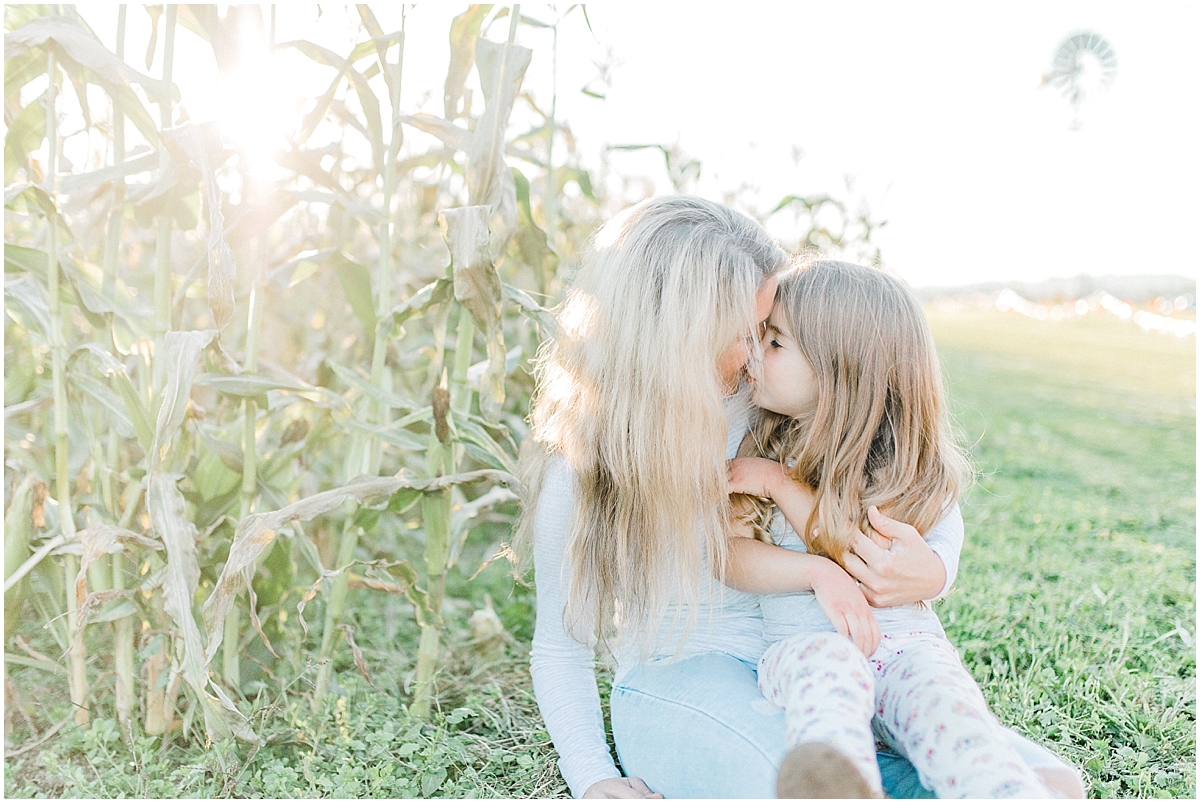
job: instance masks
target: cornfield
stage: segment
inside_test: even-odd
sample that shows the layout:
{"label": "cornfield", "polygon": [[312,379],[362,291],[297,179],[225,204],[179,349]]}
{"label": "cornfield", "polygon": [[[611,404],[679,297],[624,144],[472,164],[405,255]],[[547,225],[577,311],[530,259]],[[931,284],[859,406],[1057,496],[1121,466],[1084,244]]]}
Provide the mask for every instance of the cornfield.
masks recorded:
{"label": "cornfield", "polygon": [[[540,107],[523,81],[534,51],[516,43],[523,28],[587,23],[584,7],[573,6],[540,23],[512,7],[473,5],[452,20],[442,116],[405,113],[405,7],[389,32],[366,5],[353,7],[362,38],[344,55],[310,41],[276,41],[275,7],[184,5],[117,7],[116,49],[107,47],[73,6],[5,5],[5,663],[36,667],[61,680],[80,726],[99,708],[115,712],[124,734],[178,734],[197,742],[260,739],[248,717],[250,690],[269,680],[283,620],[298,614],[311,656],[311,706],[322,706],[336,650],[359,651],[343,618],[350,587],[407,597],[421,630],[409,712],[426,718],[434,700],[447,572],[460,564],[478,521],[511,522],[517,514],[515,464],[533,383],[528,364],[555,323],[546,309],[561,292],[560,265],[569,265],[599,221],[619,205],[582,166],[568,127],[555,118],[555,87]],[[214,124],[188,121],[176,82],[175,40],[186,35],[209,43],[218,69],[233,75],[249,41],[264,60],[289,50],[323,67],[326,82],[297,113],[268,170]],[[815,222],[821,208],[840,201],[788,197],[775,209],[804,207],[812,222],[806,243],[831,236]],[[150,14],[150,42],[126,42],[127,14]],[[59,650],[58,657],[33,648],[34,638]]]}

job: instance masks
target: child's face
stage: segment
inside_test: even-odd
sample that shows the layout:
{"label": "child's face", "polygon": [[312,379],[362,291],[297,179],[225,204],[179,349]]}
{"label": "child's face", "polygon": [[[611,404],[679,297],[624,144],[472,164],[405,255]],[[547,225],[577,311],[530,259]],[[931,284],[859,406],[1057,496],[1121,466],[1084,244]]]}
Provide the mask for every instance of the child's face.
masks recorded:
{"label": "child's face", "polygon": [[795,417],[812,408],[816,400],[817,383],[815,373],[801,351],[787,323],[781,308],[777,303],[766,322],[762,339],[763,357],[761,375],[755,378],[753,400],[759,407],[781,414]]}

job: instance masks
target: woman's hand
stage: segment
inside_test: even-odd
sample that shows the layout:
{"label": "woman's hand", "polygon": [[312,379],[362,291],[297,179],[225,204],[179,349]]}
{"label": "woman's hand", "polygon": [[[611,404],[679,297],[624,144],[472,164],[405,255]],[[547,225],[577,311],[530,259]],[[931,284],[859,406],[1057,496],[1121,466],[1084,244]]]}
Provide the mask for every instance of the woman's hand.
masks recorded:
{"label": "woman's hand", "polygon": [[932,599],[940,593],[946,581],[946,570],[940,557],[930,548],[917,530],[909,525],[888,517],[873,506],[868,509],[869,521],[879,537],[875,539],[859,532],[854,535],[851,544],[852,551],[847,553],[843,560],[846,571],[861,583],[862,593],[871,606],[881,608],[913,603],[922,600]]}
{"label": "woman's hand", "polygon": [[831,561],[825,561],[827,566],[814,573],[812,583],[814,593],[822,610],[838,632],[849,639],[868,657],[873,654],[880,642],[881,634],[877,621],[860,587],[841,567]]}
{"label": "woman's hand", "polygon": [[582,797],[586,799],[662,799],[662,794],[652,792],[641,779],[620,777],[608,779],[594,783],[586,791]]}
{"label": "woman's hand", "polygon": [[727,461],[728,479],[728,488],[731,493],[741,493],[761,497],[774,498],[776,489],[786,478],[779,463],[765,458],[742,457]]}

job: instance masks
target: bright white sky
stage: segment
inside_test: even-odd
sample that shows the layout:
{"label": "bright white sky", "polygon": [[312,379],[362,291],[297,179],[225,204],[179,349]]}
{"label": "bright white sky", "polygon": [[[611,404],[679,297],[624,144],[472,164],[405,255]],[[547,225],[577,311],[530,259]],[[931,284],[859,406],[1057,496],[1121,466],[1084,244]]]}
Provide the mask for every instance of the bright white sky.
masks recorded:
{"label": "bright white sky", "polygon": [[[561,23],[559,38],[559,116],[569,122],[589,166],[599,165],[605,144],[672,143],[704,164],[695,192],[717,199],[740,188],[744,202],[765,212],[784,194],[846,193],[843,176],[853,175],[855,192],[886,225],[876,236],[886,264],[917,286],[1093,274],[1197,273],[1195,238],[1200,212],[1198,97],[1200,4],[1063,2],[994,5],[843,2],[773,4],[589,4],[593,38],[577,9]],[[1108,93],[1082,107],[1080,130],[1070,130],[1073,110],[1055,89],[1038,87],[1060,41],[1079,29],[1091,29],[1107,38],[1119,58],[1116,80]],[[420,4],[408,14],[404,110],[440,113],[449,17],[461,7]],[[356,34],[330,6],[318,22],[314,6],[280,5],[278,39],[311,38],[343,53]],[[536,52],[524,86],[547,106],[551,89],[549,33],[522,26],[517,40]],[[180,63],[198,66],[175,71],[185,99],[200,96],[188,83],[211,81],[211,51],[188,32],[179,32]],[[659,192],[670,192],[660,156],[644,152],[609,154],[613,171],[650,176]],[[142,70],[146,23],[140,7],[130,6],[128,60]],[[112,6],[96,4],[81,9],[110,45],[116,16]],[[606,59],[614,63],[604,102],[579,93]],[[399,28],[399,9],[374,5],[385,30]],[[786,240],[795,227],[786,211],[771,219],[771,229]],[[546,22],[555,18],[549,6],[529,3],[522,11]],[[308,71],[291,59],[283,71],[286,79]],[[493,39],[504,38],[507,19],[488,32]],[[324,90],[324,83],[299,95],[310,99]],[[208,114],[199,101],[192,110],[194,120]]]}

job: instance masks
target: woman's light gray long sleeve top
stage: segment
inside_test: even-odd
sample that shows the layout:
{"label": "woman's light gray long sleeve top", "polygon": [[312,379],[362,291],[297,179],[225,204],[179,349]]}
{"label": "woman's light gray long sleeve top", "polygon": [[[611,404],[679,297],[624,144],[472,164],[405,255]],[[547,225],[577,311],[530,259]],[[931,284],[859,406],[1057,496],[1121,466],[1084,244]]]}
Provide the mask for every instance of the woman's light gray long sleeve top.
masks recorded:
{"label": "woman's light gray long sleeve top", "polygon": [[[559,768],[573,795],[580,798],[593,783],[620,776],[609,751],[594,670],[594,643],[581,644],[566,631],[563,617],[571,573],[566,560],[566,548],[572,522],[576,478],[564,461],[547,469],[535,513],[534,548],[537,615],[531,654],[531,673],[536,697],[548,731],[559,755]],[[668,607],[659,646],[644,653],[635,645],[618,650],[614,684],[619,683],[625,672],[642,661],[651,662],[714,652],[729,654],[755,664],[765,649],[759,598],[710,582],[705,559],[694,625],[683,639],[687,616],[676,616],[678,605]],[[748,427],[750,409],[745,392],[725,401],[728,430],[726,459],[733,458]],[[927,540],[946,564],[948,589],[954,580],[962,538],[961,518],[956,533],[930,534]]]}

